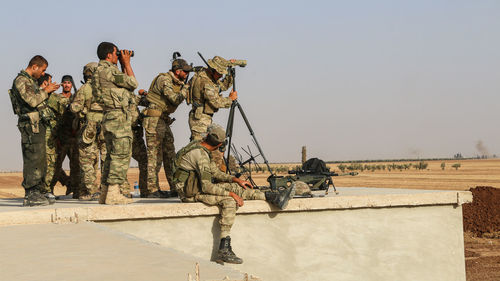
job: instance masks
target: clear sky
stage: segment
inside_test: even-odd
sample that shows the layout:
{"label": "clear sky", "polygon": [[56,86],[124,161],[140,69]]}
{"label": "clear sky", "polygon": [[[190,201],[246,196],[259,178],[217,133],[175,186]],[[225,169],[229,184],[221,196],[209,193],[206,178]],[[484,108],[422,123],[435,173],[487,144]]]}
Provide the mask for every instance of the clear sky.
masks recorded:
{"label": "clear sky", "polygon": [[[500,0],[442,0],[316,1],[46,1],[9,1],[3,4],[0,14],[0,50],[2,61],[0,84],[4,94],[0,104],[2,143],[0,150],[0,170],[22,170],[20,137],[7,92],[19,70],[24,69],[32,55],[40,54],[49,60],[48,70],[59,82],[63,74],[70,74],[79,82],[82,78],[82,66],[91,61],[97,61],[96,48],[101,41],[112,41],[120,48],[136,50],[132,65],[141,88],[147,89],[156,74],[168,71],[173,51],[179,51],[187,61],[199,66],[203,63],[195,52],[199,51],[207,58],[219,55],[227,58],[248,59],[248,67],[237,69],[237,87],[239,99],[270,162],[300,161],[301,146],[307,145],[309,157],[317,157],[328,160],[375,159],[419,157],[450,157],[459,152],[465,157],[478,155],[477,143],[481,142],[490,154],[500,154],[500,36]],[[173,125],[176,148],[180,148],[188,142],[187,106],[183,104],[173,115],[177,120]],[[238,147],[250,144],[248,133],[241,118],[235,120],[235,139]],[[228,110],[221,110],[214,119],[225,128]]]}

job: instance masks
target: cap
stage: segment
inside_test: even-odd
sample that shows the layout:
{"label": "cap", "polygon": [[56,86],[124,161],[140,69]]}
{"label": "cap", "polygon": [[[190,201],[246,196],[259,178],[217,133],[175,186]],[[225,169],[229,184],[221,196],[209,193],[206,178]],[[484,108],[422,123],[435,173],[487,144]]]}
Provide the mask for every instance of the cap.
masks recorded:
{"label": "cap", "polygon": [[212,59],[208,59],[207,63],[210,67],[211,68],[218,72],[219,74],[224,75],[228,73],[227,70],[227,66],[228,66],[227,62],[224,58],[217,56],[216,56]]}
{"label": "cap", "polygon": [[98,65],[99,64],[95,62],[91,62],[87,64],[83,67],[83,75],[85,76],[89,76],[93,74],[96,69]]}
{"label": "cap", "polygon": [[64,81],[68,81],[72,83],[73,83],[73,79],[71,75],[64,75],[62,78],[61,83],[66,82]]}
{"label": "cap", "polygon": [[174,71],[178,69],[182,69],[183,71],[188,72],[193,71],[193,70],[192,66],[187,63],[184,59],[175,59],[172,63],[172,70]]}
{"label": "cap", "polygon": [[220,125],[213,123],[208,127],[207,132],[207,134],[205,138],[205,141],[211,145],[215,146],[219,144],[224,142],[226,138],[226,132]]}

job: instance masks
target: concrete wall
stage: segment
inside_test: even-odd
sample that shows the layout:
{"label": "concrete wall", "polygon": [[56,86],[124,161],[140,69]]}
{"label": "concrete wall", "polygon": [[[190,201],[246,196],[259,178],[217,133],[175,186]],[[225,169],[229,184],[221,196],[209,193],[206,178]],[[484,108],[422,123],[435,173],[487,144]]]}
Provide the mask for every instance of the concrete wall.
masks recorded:
{"label": "concrete wall", "polygon": [[[242,265],[226,265],[255,275],[269,281],[294,280],[465,280],[465,269],[461,206],[455,205],[345,209],[341,210],[325,210],[277,213],[238,214],[231,234],[234,252],[245,261]],[[210,215],[189,217],[111,222],[99,222],[103,225],[198,257],[202,260],[213,259],[218,246],[219,228],[217,216]]]}

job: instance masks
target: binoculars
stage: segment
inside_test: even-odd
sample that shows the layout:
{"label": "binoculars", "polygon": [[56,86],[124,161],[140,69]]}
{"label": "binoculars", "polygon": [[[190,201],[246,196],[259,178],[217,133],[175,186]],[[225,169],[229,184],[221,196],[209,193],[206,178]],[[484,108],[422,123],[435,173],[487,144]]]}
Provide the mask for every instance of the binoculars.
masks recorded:
{"label": "binoculars", "polygon": [[[116,56],[117,55],[119,58],[121,55],[121,50],[117,50]],[[134,55],[134,51],[133,50],[129,50],[127,51],[131,52],[131,57],[135,56]]]}

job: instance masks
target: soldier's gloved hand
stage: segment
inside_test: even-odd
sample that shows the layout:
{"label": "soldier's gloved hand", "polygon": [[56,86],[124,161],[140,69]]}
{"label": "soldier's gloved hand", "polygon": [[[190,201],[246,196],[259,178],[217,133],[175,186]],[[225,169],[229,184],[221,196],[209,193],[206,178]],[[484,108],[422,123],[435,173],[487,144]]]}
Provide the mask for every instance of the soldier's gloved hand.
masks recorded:
{"label": "soldier's gloved hand", "polygon": [[229,196],[230,196],[235,200],[239,207],[242,207],[244,204],[244,202],[242,198],[236,194],[232,192],[229,192]]}
{"label": "soldier's gloved hand", "polygon": [[236,100],[238,96],[237,95],[237,91],[231,91],[229,95],[229,98],[234,101],[235,100]]}
{"label": "soldier's gloved hand", "polygon": [[249,181],[246,181],[236,177],[233,177],[232,181],[236,183],[241,186],[241,187],[245,189],[249,188],[253,189],[253,187]]}

